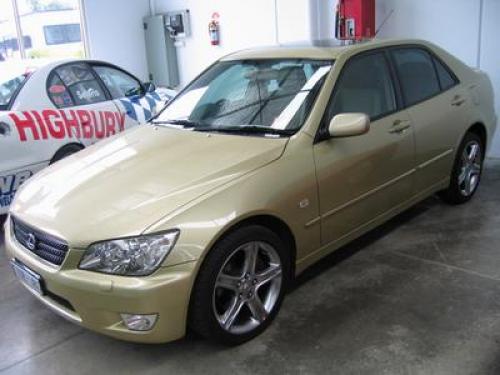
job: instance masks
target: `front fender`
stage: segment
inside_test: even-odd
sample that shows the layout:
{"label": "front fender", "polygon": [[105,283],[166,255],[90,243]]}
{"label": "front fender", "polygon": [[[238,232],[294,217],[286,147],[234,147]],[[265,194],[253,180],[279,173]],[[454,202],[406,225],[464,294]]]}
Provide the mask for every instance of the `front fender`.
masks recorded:
{"label": "front fender", "polygon": [[287,147],[282,157],[254,171],[228,183],[192,201],[146,229],[145,233],[152,233],[177,227],[181,232],[175,248],[165,261],[164,266],[170,266],[192,260],[202,260],[215,243],[232,228],[242,221],[256,216],[267,215],[277,218],[286,224],[294,236],[297,247],[297,260],[320,246],[320,230],[318,220],[319,208],[311,138],[306,135],[307,140],[304,145],[300,140],[296,140]]}

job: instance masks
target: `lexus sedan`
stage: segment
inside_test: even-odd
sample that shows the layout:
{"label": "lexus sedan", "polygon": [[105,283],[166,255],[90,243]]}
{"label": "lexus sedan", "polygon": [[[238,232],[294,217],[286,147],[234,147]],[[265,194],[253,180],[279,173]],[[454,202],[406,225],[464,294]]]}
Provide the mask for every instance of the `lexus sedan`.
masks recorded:
{"label": "lexus sedan", "polygon": [[262,333],[276,317],[291,280],[316,261],[430,195],[437,193],[449,204],[469,202],[479,185],[485,156],[496,126],[492,86],[486,74],[472,69],[437,46],[418,40],[371,41],[338,48],[323,41],[311,46],[281,47],[245,50],[222,58],[197,77],[146,126],[136,127],[54,164],[25,183],[16,194],[6,225],[6,254],[18,279],[43,304],[69,320],[100,333],[131,341],[157,343],[182,338],[188,329],[210,339],[227,344],[240,344]]}

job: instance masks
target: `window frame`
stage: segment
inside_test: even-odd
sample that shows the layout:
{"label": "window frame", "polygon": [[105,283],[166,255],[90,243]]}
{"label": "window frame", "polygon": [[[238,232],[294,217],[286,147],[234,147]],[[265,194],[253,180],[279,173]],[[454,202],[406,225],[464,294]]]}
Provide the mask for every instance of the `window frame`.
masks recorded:
{"label": "window frame", "polygon": [[[401,111],[412,107],[437,96],[452,89],[461,84],[460,80],[454,71],[435,52],[425,45],[419,44],[396,44],[393,45],[378,47],[357,53],[347,59],[343,65],[332,90],[327,104],[325,108],[313,142],[313,145],[331,138],[327,131],[328,127],[327,120],[327,110],[330,106],[338,88],[338,84],[344,72],[345,68],[351,60],[361,56],[382,52],[385,56],[391,73],[391,78],[396,94],[397,110],[369,120],[373,122]],[[403,93],[399,74],[397,70],[393,55],[390,51],[398,49],[422,49],[430,55],[433,67],[438,81],[438,85],[440,89],[438,93],[419,102],[408,105],[405,100]],[[443,90],[440,82],[435,60],[441,63],[454,80],[455,84]]]}
{"label": "window frame", "polygon": [[348,58],[343,65],[339,74],[335,81],[335,84],[332,90],[327,104],[325,107],[313,144],[315,144],[331,138],[328,133],[328,110],[331,106],[334,99],[339,89],[339,86],[347,68],[353,60],[372,55],[382,55],[387,66],[395,97],[395,103],[396,105],[394,110],[381,114],[370,119],[370,122],[374,122],[398,112],[404,109],[404,104],[399,80],[386,47],[380,47],[360,52]]}
{"label": "window frame", "polygon": [[[417,44],[407,44],[403,45],[387,46],[388,54],[397,76],[403,102],[404,106],[402,107],[405,109],[418,105],[439,95],[455,87],[461,83],[459,79],[450,67],[430,49],[426,46]],[[436,78],[439,89],[437,93],[420,100],[413,103],[409,104],[403,90],[401,80],[400,74],[397,68],[397,65],[393,51],[407,49],[420,50],[428,54],[430,58]],[[440,62],[445,69],[451,76],[455,84],[446,89],[442,88],[434,58],[435,59]]]}
{"label": "window frame", "polygon": [[[460,84],[460,81],[456,75],[450,67],[438,56],[431,51],[430,51],[433,63],[434,66],[438,77],[438,82],[441,89],[441,93],[445,92],[453,88],[459,84]],[[442,85],[441,84],[441,80],[439,77],[438,69],[436,63],[437,62],[438,62],[448,74],[449,74],[453,81],[453,85],[452,85],[447,88],[443,89]]]}
{"label": "window frame", "polygon": [[90,61],[87,61],[87,63],[90,67],[93,73],[98,79],[106,90],[111,100],[117,100],[130,98],[126,96],[119,98],[113,98],[113,96],[108,88],[94,68],[97,67],[103,67],[107,68],[114,69],[121,72],[130,77],[137,82],[138,82],[143,92],[143,93],[140,97],[144,97],[147,93],[146,88],[144,82],[131,73],[122,68],[110,63],[94,60]]}
{"label": "window frame", "polygon": [[[109,92],[100,78],[97,74],[93,69],[89,61],[83,60],[75,60],[58,65],[52,68],[50,72],[47,74],[46,81],[45,85],[46,93],[51,103],[58,109],[81,107],[103,103],[112,100],[111,96]],[[77,104],[73,95],[71,91],[61,78],[56,70],[62,67],[75,64],[81,64],[86,65],[94,78],[97,82],[100,88],[104,92],[105,99],[97,102],[85,104]],[[66,88],[73,102],[73,106],[58,106],[53,100],[50,94],[49,89],[49,83],[51,76],[56,74]]]}

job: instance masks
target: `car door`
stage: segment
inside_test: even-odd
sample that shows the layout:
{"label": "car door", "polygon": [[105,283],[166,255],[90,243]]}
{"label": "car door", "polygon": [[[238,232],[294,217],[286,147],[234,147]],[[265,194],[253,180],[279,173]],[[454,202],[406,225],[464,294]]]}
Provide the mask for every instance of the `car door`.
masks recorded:
{"label": "car door", "polygon": [[401,86],[404,102],[413,124],[416,144],[416,169],[417,167],[415,190],[415,194],[424,194],[447,179],[451,170],[454,159],[454,149],[457,143],[458,129],[464,129],[468,115],[463,112],[466,95],[457,84],[458,80],[444,64],[425,49],[416,47],[391,48],[391,53]]}
{"label": "car door", "polygon": [[93,69],[103,82],[110,93],[118,109],[126,114],[125,123],[127,128],[133,126],[147,122],[152,116],[156,115],[157,111],[161,108],[161,98],[155,91],[147,92],[144,86],[139,80],[128,73],[114,66],[108,65],[93,64]]}
{"label": "car door", "polygon": [[335,86],[320,132],[324,134],[331,119],[337,114],[353,112],[367,113],[371,120],[370,132],[359,136],[339,138],[320,137],[314,146],[314,152],[319,190],[322,240],[323,245],[338,240],[372,221],[410,198],[413,186],[414,146],[413,128],[407,112],[402,109],[386,54],[383,50],[355,56],[347,61],[342,70]]}
{"label": "car door", "polygon": [[118,110],[106,89],[87,63],[81,62],[75,62],[62,65],[56,68],[49,74],[47,82],[47,91],[50,99],[59,111],[46,110],[42,112],[48,131],[49,137],[67,142],[74,140],[79,142],[86,146],[94,143],[99,140],[122,132],[125,127],[125,115]]}

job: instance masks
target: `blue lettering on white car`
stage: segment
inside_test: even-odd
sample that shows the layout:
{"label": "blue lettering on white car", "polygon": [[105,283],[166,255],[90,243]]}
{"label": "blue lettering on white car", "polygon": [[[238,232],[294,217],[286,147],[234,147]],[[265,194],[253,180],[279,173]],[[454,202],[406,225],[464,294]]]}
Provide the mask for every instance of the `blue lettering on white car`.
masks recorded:
{"label": "blue lettering on white car", "polygon": [[21,185],[33,175],[32,171],[26,170],[25,171],[21,171],[14,174],[4,176],[0,176],[0,207],[7,207],[10,205],[13,198],[16,192]]}

